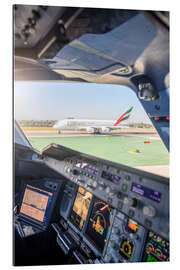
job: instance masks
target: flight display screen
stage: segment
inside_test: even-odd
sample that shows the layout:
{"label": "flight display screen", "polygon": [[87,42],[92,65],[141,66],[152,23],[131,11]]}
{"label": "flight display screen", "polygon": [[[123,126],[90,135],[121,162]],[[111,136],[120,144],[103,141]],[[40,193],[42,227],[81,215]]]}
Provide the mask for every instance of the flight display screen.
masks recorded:
{"label": "flight display screen", "polygon": [[109,229],[112,219],[114,211],[114,209],[109,206],[109,205],[95,197],[94,200],[92,210],[87,226],[85,234],[96,247],[102,252],[105,244],[107,240],[109,233]]}
{"label": "flight display screen", "polygon": [[161,193],[157,191],[155,191],[151,189],[139,184],[133,183],[132,186],[131,191],[145,197],[154,201],[160,203],[161,199]]}
{"label": "flight display screen", "polygon": [[46,224],[52,199],[53,193],[34,187],[30,185],[26,185],[22,202],[20,209],[20,214],[22,214],[34,219],[35,220],[40,222]]}
{"label": "flight display screen", "polygon": [[164,239],[151,231],[149,231],[147,238],[145,247],[142,261],[145,262],[152,262],[165,261],[169,261],[169,242]]}
{"label": "flight display screen", "polygon": [[88,212],[88,211],[92,197],[92,194],[81,187],[79,187],[78,190],[73,206],[70,216],[70,219],[73,224],[80,230],[82,230],[84,226]]}

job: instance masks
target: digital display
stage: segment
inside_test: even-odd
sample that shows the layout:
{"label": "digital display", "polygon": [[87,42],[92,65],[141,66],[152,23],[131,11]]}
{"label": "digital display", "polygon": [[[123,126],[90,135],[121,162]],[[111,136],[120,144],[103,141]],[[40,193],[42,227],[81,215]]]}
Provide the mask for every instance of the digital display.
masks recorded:
{"label": "digital display", "polygon": [[20,214],[23,214],[36,220],[45,224],[46,224],[50,207],[53,193],[28,185],[27,185],[25,189],[25,190],[22,203],[20,209]]}
{"label": "digital display", "polygon": [[128,223],[127,221],[125,228],[128,233],[136,233],[138,231],[139,225],[137,222],[131,219],[128,219]]}
{"label": "digital display", "polygon": [[146,241],[146,245],[145,245],[143,257],[142,261],[144,262],[163,261],[169,261],[169,242],[163,239],[163,238],[156,234],[151,231],[149,231]]}
{"label": "digital display", "polygon": [[102,173],[101,177],[116,184],[120,184],[120,181],[121,177],[110,173],[105,171],[102,171]]}
{"label": "digital display", "polygon": [[143,186],[139,184],[133,183],[132,186],[131,191],[135,193],[145,197],[154,201],[160,203],[161,199],[161,193],[157,191],[155,191],[149,188]]}
{"label": "digital display", "polygon": [[92,194],[81,187],[79,187],[78,190],[73,206],[70,216],[70,219],[73,224],[80,230],[82,230],[83,227],[87,216],[90,203],[90,202],[92,198]]}
{"label": "digital display", "polygon": [[126,238],[124,237],[122,237],[122,240],[119,252],[121,256],[127,260],[129,260],[131,258],[133,250],[133,245],[134,247],[133,243]]}
{"label": "digital display", "polygon": [[97,168],[94,166],[90,164],[84,162],[81,164],[81,168],[90,173],[95,174],[93,175],[98,175],[98,168]]}
{"label": "digital display", "polygon": [[93,206],[89,221],[88,222],[86,230],[86,235],[95,246],[101,251],[103,251],[104,246],[107,240],[109,233],[109,227],[111,223],[114,211],[114,209],[109,206],[109,205],[95,197],[94,199]]}
{"label": "digital display", "polygon": [[98,168],[92,165],[85,162],[77,162],[75,166],[78,168],[80,168],[88,172],[89,173],[96,175],[98,175]]}

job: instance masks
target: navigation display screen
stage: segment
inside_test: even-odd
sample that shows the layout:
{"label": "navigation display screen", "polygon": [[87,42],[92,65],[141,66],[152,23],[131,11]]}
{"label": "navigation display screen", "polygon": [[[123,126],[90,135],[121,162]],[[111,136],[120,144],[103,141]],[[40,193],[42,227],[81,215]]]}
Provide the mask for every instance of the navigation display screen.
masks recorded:
{"label": "navigation display screen", "polygon": [[152,262],[165,261],[169,261],[169,242],[164,239],[151,231],[149,231],[147,238],[145,247],[142,261],[145,262]]}
{"label": "navigation display screen", "polygon": [[94,199],[93,206],[89,221],[88,222],[86,230],[86,235],[94,244],[102,253],[105,244],[107,240],[109,232],[109,228],[111,223],[114,211],[114,209],[109,206],[109,205],[95,197]]}
{"label": "navigation display screen", "polygon": [[81,187],[79,187],[78,190],[74,203],[71,214],[70,215],[70,219],[73,224],[80,230],[82,230],[87,217],[88,211],[90,204],[90,202],[92,198],[92,194]]}
{"label": "navigation display screen", "polygon": [[35,187],[28,185],[27,184],[25,190],[24,194],[23,199],[20,210],[20,214],[23,214],[36,220],[45,224],[46,224],[50,207],[52,199],[53,193],[45,191]]}
{"label": "navigation display screen", "polygon": [[147,198],[157,202],[160,203],[161,199],[161,193],[157,191],[155,191],[151,189],[146,187],[139,184],[133,183],[132,186],[131,191]]}

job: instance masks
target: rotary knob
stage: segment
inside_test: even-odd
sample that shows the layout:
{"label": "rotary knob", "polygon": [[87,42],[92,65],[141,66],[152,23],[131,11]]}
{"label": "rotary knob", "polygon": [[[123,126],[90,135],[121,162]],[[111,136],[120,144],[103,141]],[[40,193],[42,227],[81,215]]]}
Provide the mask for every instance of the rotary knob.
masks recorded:
{"label": "rotary knob", "polygon": [[107,195],[111,197],[116,194],[116,191],[110,188],[112,187],[108,186],[105,188],[105,193],[106,191]]}
{"label": "rotary knob", "polygon": [[87,183],[87,187],[93,189],[95,189],[97,186],[97,182],[95,181],[89,180]]}
{"label": "rotary knob", "polygon": [[99,181],[98,188],[99,190],[104,191],[106,188],[107,187],[103,181]]}
{"label": "rotary knob", "polygon": [[73,172],[72,170],[73,175],[79,175],[80,173],[77,169],[73,169]]}
{"label": "rotary knob", "polygon": [[125,197],[124,200],[124,204],[125,204],[131,207],[136,207],[137,205],[137,199],[135,198],[129,197]]}
{"label": "rotary knob", "polygon": [[153,206],[149,205],[148,206],[144,206],[143,209],[143,213],[145,216],[154,217],[156,214],[156,210]]}
{"label": "rotary knob", "polygon": [[134,233],[130,233],[129,236],[131,239],[132,240],[138,240],[139,238],[139,236],[138,235]]}

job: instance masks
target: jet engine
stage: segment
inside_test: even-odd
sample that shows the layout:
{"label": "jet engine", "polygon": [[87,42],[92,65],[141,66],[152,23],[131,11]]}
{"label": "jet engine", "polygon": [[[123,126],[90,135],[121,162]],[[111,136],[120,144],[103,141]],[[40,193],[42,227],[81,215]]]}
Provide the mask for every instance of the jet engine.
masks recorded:
{"label": "jet engine", "polygon": [[106,127],[102,127],[102,133],[109,133],[110,132],[110,128]]}
{"label": "jet engine", "polygon": [[91,127],[89,127],[86,129],[87,133],[95,133],[95,129]]}

